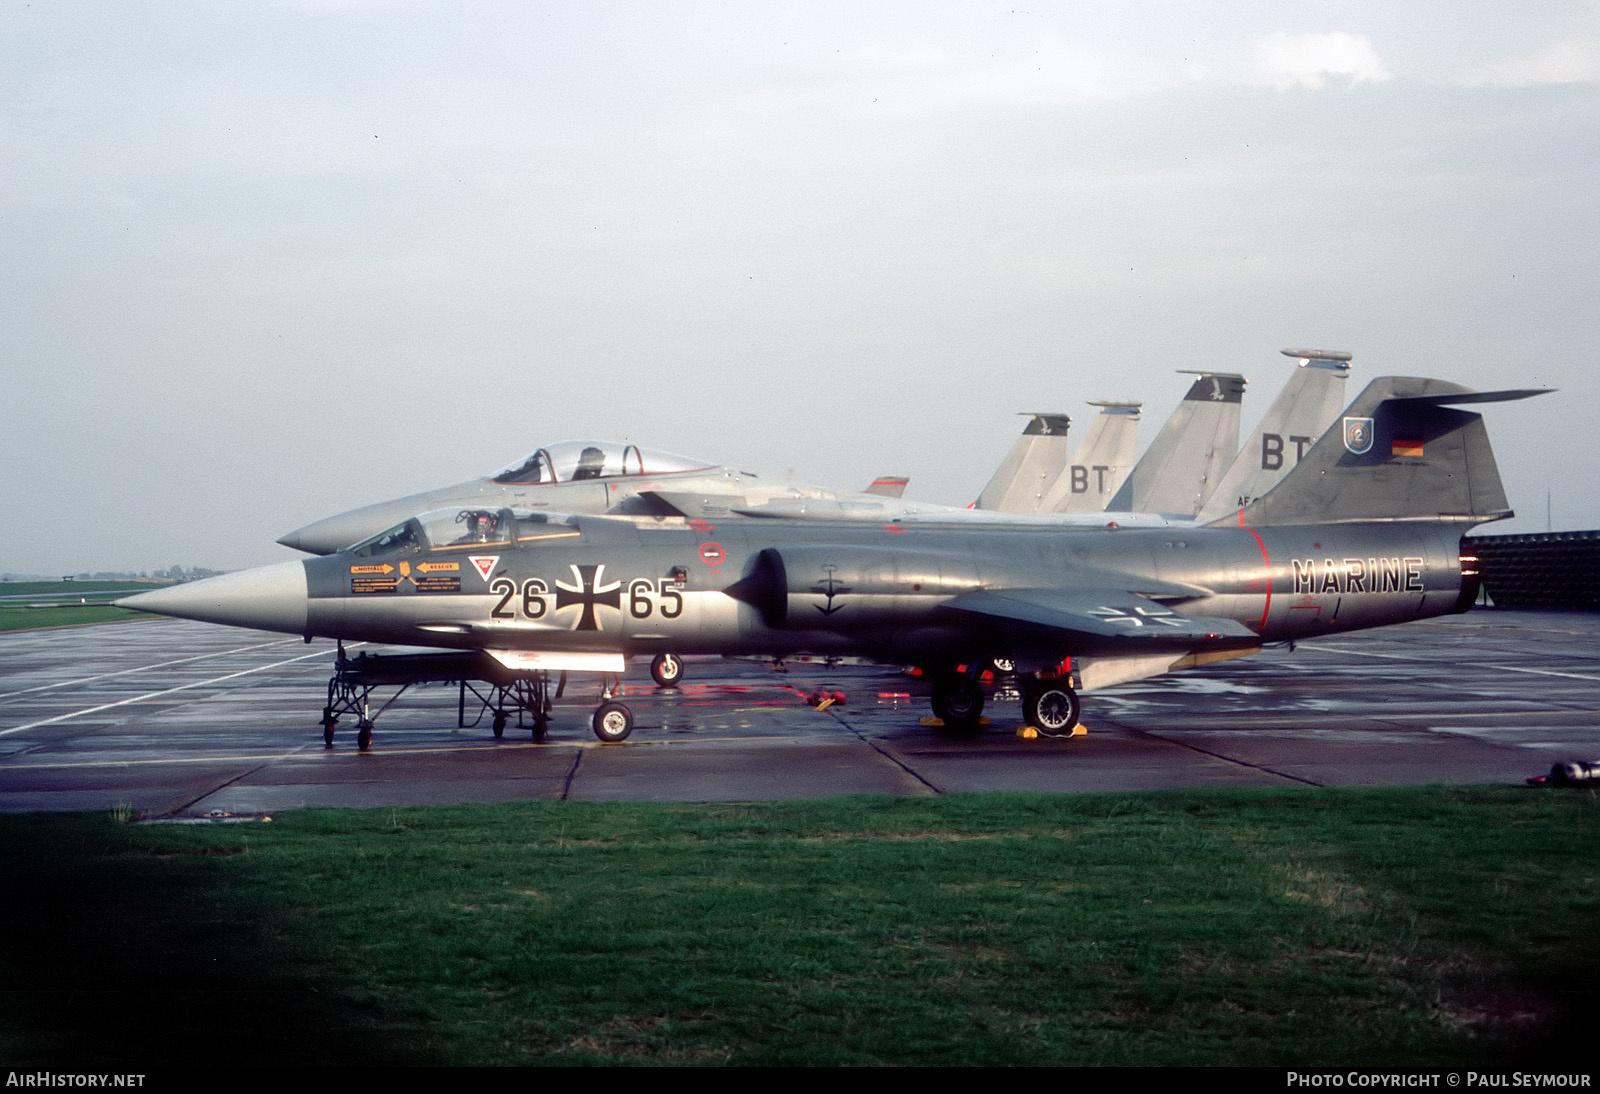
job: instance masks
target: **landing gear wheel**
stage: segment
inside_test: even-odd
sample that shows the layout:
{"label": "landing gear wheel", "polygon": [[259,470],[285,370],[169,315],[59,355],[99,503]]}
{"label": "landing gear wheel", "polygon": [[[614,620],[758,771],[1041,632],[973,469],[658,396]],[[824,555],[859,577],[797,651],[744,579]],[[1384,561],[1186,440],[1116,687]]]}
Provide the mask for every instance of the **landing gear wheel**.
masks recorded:
{"label": "landing gear wheel", "polygon": [[685,664],[681,658],[671,653],[658,653],[652,660],[650,667],[651,676],[659,687],[666,688],[676,687],[685,674]]}
{"label": "landing gear wheel", "polygon": [[548,733],[548,719],[541,715],[536,717],[532,729],[532,738],[534,742],[541,743],[545,741]]}
{"label": "landing gear wheel", "polygon": [[984,704],[983,690],[977,681],[968,676],[951,674],[941,677],[935,682],[931,703],[935,715],[952,728],[968,729],[977,727]]}
{"label": "landing gear wheel", "polygon": [[359,725],[357,739],[358,748],[362,751],[366,751],[370,749],[372,738],[372,723],[363,720]]}
{"label": "landing gear wheel", "polygon": [[337,725],[337,719],[326,712],[322,723],[323,729],[323,737],[326,748],[330,749],[334,746],[335,732]]}
{"label": "landing gear wheel", "polygon": [[593,730],[599,740],[608,743],[622,742],[631,734],[633,727],[633,717],[628,707],[619,702],[604,702],[596,710],[593,717]]}
{"label": "landing gear wheel", "polygon": [[1052,681],[1033,682],[1024,692],[1024,717],[1027,724],[1037,729],[1044,737],[1067,737],[1078,724],[1081,710],[1081,702],[1075,690],[1063,683]]}
{"label": "landing gear wheel", "polygon": [[504,712],[498,712],[493,716],[492,727],[492,731],[495,738],[502,738],[508,721],[507,716]]}

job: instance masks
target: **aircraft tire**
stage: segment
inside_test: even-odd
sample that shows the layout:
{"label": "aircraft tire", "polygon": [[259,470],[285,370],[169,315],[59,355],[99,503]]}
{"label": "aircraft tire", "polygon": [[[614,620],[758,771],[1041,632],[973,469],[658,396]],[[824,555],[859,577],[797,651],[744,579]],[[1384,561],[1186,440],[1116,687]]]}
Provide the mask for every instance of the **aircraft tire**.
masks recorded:
{"label": "aircraft tire", "polygon": [[335,733],[337,725],[337,719],[329,715],[325,715],[322,725],[325,748],[331,749],[334,745]]}
{"label": "aircraft tire", "polygon": [[633,727],[633,717],[627,705],[616,702],[604,702],[595,711],[592,724],[595,735],[601,742],[614,743],[623,741],[631,734]]}
{"label": "aircraft tire", "polygon": [[372,738],[372,727],[371,723],[363,721],[359,727],[357,737],[358,750],[365,751],[370,750]]}
{"label": "aircraft tire", "polygon": [[499,738],[503,737],[508,718],[504,712],[498,712],[493,716],[492,726],[492,730],[494,737]]}
{"label": "aircraft tire", "polygon": [[659,687],[666,688],[676,687],[685,675],[685,665],[681,657],[669,652],[655,654],[651,662],[650,669],[651,676]]}
{"label": "aircraft tire", "polygon": [[1078,724],[1081,712],[1081,702],[1075,690],[1065,684],[1053,681],[1039,681],[1030,685],[1024,692],[1024,718],[1026,723],[1039,731],[1042,736],[1067,737]]}
{"label": "aircraft tire", "polygon": [[979,723],[984,704],[983,690],[977,681],[963,674],[948,674],[939,678],[935,683],[931,701],[934,714],[949,727],[965,729],[976,727]]}

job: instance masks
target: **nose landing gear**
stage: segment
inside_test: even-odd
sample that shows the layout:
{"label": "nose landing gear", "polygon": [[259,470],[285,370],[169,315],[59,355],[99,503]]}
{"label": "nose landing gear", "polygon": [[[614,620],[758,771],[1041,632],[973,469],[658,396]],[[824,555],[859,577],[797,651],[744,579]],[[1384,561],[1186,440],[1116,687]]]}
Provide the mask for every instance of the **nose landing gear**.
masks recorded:
{"label": "nose landing gear", "polygon": [[667,688],[676,687],[685,675],[685,665],[681,657],[669,652],[655,654],[650,665],[650,673],[658,687]]}
{"label": "nose landing gear", "polygon": [[592,723],[594,733],[599,740],[606,743],[614,743],[623,741],[631,734],[633,727],[633,715],[626,705],[613,701],[607,701],[599,706],[594,713]]}

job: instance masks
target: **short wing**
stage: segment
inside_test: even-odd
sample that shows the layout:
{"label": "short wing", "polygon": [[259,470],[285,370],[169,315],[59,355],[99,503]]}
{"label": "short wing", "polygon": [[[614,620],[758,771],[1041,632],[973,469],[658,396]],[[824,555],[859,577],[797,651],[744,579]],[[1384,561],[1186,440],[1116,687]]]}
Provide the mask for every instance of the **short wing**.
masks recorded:
{"label": "short wing", "polygon": [[945,605],[946,610],[962,613],[995,636],[1003,648],[1055,660],[1062,656],[1097,657],[1177,650],[1231,649],[1259,645],[1260,637],[1238,621],[1216,617],[1189,616],[1125,588],[1098,588],[980,590],[958,596]]}

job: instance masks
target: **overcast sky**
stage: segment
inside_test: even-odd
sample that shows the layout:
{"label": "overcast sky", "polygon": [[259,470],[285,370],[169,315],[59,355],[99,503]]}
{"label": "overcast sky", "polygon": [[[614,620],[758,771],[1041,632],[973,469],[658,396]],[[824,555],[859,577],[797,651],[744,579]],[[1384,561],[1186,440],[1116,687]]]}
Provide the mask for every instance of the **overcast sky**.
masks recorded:
{"label": "overcast sky", "polygon": [[1086,424],[1092,397],[1145,399],[1147,442],[1187,386],[1174,368],[1222,368],[1248,375],[1247,428],[1293,367],[1278,348],[1310,345],[1355,353],[1351,395],[1377,374],[1430,374],[1477,387],[1556,385],[1559,394],[1485,411],[1517,520],[1491,530],[1543,530],[1548,490],[1555,528],[1600,528],[1595,371],[1600,203],[1600,7],[1595,3],[702,3],[151,3],[7,3],[0,10],[0,454],[4,470],[0,571],[51,573],[191,564],[230,568],[295,557],[275,537],[339,510],[487,472],[546,442],[589,436],[628,440],[824,485],[859,488],[879,473],[909,473],[916,498],[963,504],[975,497],[1030,410],[1064,411]]}

